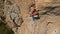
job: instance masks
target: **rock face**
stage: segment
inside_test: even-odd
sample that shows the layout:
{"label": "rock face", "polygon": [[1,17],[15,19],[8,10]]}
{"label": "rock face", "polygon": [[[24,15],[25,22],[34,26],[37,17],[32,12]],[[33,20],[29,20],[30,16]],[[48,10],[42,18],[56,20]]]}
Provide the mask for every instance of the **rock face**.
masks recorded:
{"label": "rock face", "polygon": [[[11,0],[6,0],[4,2],[2,1],[2,2],[4,6],[3,6],[3,9],[1,8],[1,11],[0,11],[0,18],[1,18],[1,20],[3,20],[3,22],[5,22],[8,25],[9,28],[11,28],[12,30],[15,32],[14,30],[16,30],[17,31],[18,27],[20,27],[23,22],[22,16],[20,15],[20,9],[18,5]],[[15,29],[13,30],[13,29]]]}
{"label": "rock face", "polygon": [[[4,0],[4,4],[3,2],[4,7],[2,8],[4,8],[2,12],[0,13],[2,16],[6,18],[2,21],[6,22],[10,29],[11,28],[15,33],[16,34],[60,34],[60,26],[59,28],[60,24],[59,21],[60,23],[60,17],[59,19],[60,15],[60,0]],[[35,4],[36,5],[36,9],[39,10],[39,15],[41,16],[39,20],[37,20],[33,21],[29,14],[29,8],[31,4]],[[1,14],[2,13],[4,12],[4,14]]]}

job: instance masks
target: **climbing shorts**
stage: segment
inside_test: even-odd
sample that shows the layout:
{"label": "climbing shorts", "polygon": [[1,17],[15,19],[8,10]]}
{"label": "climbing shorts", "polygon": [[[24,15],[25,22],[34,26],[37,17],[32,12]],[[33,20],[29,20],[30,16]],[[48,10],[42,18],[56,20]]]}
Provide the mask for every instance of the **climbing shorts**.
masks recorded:
{"label": "climbing shorts", "polygon": [[39,15],[36,15],[32,16],[33,20],[38,19],[40,19]]}

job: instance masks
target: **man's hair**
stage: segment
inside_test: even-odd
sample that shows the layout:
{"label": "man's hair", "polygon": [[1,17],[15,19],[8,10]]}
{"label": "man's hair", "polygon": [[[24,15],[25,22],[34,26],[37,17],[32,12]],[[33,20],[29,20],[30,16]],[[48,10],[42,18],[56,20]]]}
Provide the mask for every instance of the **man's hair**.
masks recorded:
{"label": "man's hair", "polygon": [[32,4],[31,7],[35,6],[35,4]]}
{"label": "man's hair", "polygon": [[36,5],[34,4],[33,4],[29,7],[34,7]]}
{"label": "man's hair", "polygon": [[29,8],[29,12],[31,9],[30,8],[35,6],[35,4],[31,4]]}

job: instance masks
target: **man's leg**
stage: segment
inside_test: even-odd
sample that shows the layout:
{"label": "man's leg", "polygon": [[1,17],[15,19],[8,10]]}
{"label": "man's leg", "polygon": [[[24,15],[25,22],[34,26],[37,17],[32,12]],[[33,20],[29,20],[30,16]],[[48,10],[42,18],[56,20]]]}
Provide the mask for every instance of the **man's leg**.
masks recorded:
{"label": "man's leg", "polygon": [[34,22],[35,19],[35,18],[36,17],[32,16]]}

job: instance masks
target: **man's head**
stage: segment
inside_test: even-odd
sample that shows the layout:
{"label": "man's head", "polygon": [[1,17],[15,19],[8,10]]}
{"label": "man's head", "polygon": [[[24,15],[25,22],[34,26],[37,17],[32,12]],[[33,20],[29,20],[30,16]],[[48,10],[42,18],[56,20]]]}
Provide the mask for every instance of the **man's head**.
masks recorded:
{"label": "man's head", "polygon": [[34,10],[35,8],[35,4],[32,4],[30,7],[31,10]]}
{"label": "man's head", "polygon": [[30,7],[30,8],[33,7],[35,8],[35,4],[32,4]]}
{"label": "man's head", "polygon": [[35,5],[36,4],[32,4],[31,7],[34,7]]}

